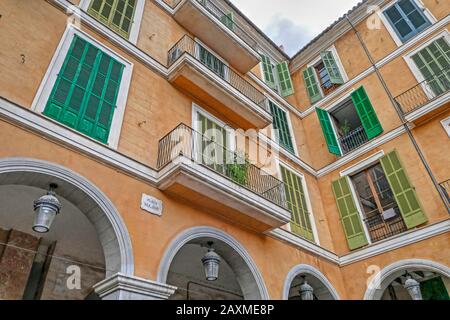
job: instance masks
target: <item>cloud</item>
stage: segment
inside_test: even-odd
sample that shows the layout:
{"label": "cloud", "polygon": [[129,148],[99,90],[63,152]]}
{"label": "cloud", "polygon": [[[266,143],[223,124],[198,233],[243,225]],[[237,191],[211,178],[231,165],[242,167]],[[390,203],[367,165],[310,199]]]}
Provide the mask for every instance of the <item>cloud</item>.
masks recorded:
{"label": "cloud", "polygon": [[264,32],[278,45],[283,45],[286,53],[291,56],[293,55],[301,48],[313,37],[313,33],[308,27],[301,25],[295,23],[291,20],[281,16],[282,15],[275,15],[270,21],[266,28],[264,28]]}

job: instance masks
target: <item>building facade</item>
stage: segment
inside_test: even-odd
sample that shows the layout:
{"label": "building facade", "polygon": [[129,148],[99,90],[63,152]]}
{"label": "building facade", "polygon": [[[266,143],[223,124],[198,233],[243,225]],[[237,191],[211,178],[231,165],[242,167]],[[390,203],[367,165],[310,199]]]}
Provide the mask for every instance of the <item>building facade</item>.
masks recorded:
{"label": "building facade", "polygon": [[418,299],[449,299],[450,285],[450,157],[450,46],[449,19],[450,5],[444,0],[366,0],[349,11],[291,58],[227,0],[4,0],[0,1],[0,299]]}

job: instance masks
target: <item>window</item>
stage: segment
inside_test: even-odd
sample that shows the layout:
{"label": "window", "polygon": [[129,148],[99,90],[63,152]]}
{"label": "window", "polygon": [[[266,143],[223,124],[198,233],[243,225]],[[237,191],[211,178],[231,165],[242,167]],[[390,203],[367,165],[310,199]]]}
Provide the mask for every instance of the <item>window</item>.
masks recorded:
{"label": "window", "polygon": [[278,92],[284,97],[292,95],[294,91],[292,80],[290,74],[288,63],[286,61],[278,64],[273,63],[269,57],[261,55],[261,59],[262,69],[265,81],[267,85],[273,89]]}
{"label": "window", "polygon": [[[424,224],[427,220],[414,188],[409,179],[396,150],[382,156],[378,162],[355,174],[350,177],[345,176],[331,183],[349,247],[351,250],[366,246],[369,242],[376,242]],[[354,191],[356,199],[352,196]],[[358,208],[361,208],[361,213]]]}
{"label": "window", "polygon": [[280,164],[280,168],[282,179],[285,185],[285,190],[288,206],[292,213],[291,222],[290,226],[292,232],[313,242],[314,240],[313,228],[311,222],[311,214],[308,209],[305,192],[302,182],[302,178]]}
{"label": "window", "polygon": [[92,0],[88,9],[88,13],[103,23],[123,37],[129,39],[138,0]]}
{"label": "window", "polygon": [[450,137],[450,117],[446,119],[441,121],[441,123],[448,136]]}
{"label": "window", "polygon": [[383,13],[394,30],[402,42],[404,42],[410,39],[415,35],[419,33],[432,24],[429,20],[425,15],[421,8],[420,9],[414,0],[400,0],[392,6],[387,9]]}
{"label": "window", "polygon": [[107,143],[116,106],[121,81],[124,69],[124,65],[87,41],[75,34],[69,49],[58,75],[45,107],[44,114],[101,142]]}
{"label": "window", "polygon": [[381,134],[383,130],[373,107],[363,86],[359,88],[351,94],[351,96],[336,106],[329,112],[318,108],[316,110],[324,135],[330,153],[338,155],[344,155],[357,148],[377,136]]}
{"label": "window", "polygon": [[411,57],[415,65],[425,80],[424,84],[426,92],[433,97],[438,96],[446,92],[450,89],[450,47],[445,37],[441,37],[430,44],[413,55]]}
{"label": "window", "polygon": [[295,151],[292,139],[291,132],[286,111],[285,111],[269,100],[269,104],[271,113],[273,117],[273,128],[275,131],[275,137],[277,142],[284,148],[293,154],[295,154]]}
{"label": "window", "polygon": [[322,99],[324,95],[327,95],[344,83],[344,79],[340,68],[339,67],[334,53],[331,50],[322,52],[318,61],[303,71],[303,76],[309,98],[312,104]]}

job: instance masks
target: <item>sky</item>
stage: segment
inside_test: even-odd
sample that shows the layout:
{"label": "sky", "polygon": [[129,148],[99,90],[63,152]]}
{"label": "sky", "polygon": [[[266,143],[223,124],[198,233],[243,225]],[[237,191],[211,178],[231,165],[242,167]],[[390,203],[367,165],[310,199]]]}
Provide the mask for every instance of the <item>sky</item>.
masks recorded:
{"label": "sky", "polygon": [[277,45],[283,45],[286,53],[291,56],[337,19],[343,15],[361,0],[231,0],[238,8],[272,39]]}

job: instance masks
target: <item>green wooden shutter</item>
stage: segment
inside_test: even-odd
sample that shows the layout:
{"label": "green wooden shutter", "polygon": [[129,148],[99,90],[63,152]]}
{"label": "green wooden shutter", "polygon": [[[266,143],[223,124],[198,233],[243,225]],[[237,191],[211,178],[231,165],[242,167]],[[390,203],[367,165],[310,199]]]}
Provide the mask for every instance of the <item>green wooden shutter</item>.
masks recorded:
{"label": "green wooden shutter", "polygon": [[359,213],[356,206],[347,177],[344,177],[332,182],[332,188],[336,199],[337,205],[340,215],[340,219],[343,226],[347,241],[350,249],[352,250],[363,247],[368,244]]}
{"label": "green wooden shutter", "polygon": [[137,0],[92,0],[89,8],[88,13],[115,31],[123,37],[128,39],[133,21],[136,5]]}
{"label": "green wooden shutter", "polygon": [[450,47],[444,38],[440,38],[432,43],[428,46],[417,53],[412,58],[415,63],[426,80],[427,84],[436,95],[440,95],[450,89]]}
{"label": "green wooden shutter", "polygon": [[337,139],[334,132],[330,118],[328,112],[318,108],[316,108],[316,112],[318,116],[324,135],[329,151],[329,152],[340,156],[341,154]]}
{"label": "green wooden shutter", "polygon": [[226,26],[231,30],[233,30],[234,24],[234,16],[232,12],[231,12],[222,16],[221,19],[222,23]]}
{"label": "green wooden shutter", "polygon": [[309,97],[312,104],[313,104],[318,101],[322,98],[322,94],[320,90],[319,85],[316,78],[314,69],[313,67],[309,67],[303,71],[303,76],[307,91]]}
{"label": "green wooden shutter", "polygon": [[276,89],[275,77],[274,76],[273,71],[272,64],[269,57],[262,55],[261,56],[261,60],[263,71],[264,78],[265,82],[270,88],[275,89]]}
{"label": "green wooden shutter", "polygon": [[277,142],[290,152],[294,154],[295,153],[288,121],[286,112],[279,107],[271,101],[269,99],[269,104],[272,116],[274,120],[273,122],[273,126],[276,131],[277,135]]}
{"label": "green wooden shutter", "polygon": [[450,298],[448,292],[442,279],[443,278],[439,276],[428,280],[422,281],[420,282],[420,286],[423,299],[424,300],[450,300]]}
{"label": "green wooden shutter", "polygon": [[381,164],[390,186],[405,223],[408,229],[415,227],[424,223],[427,221],[424,211],[418,199],[414,188],[408,178],[405,170],[402,165],[399,157],[397,151],[394,150],[380,159]]}
{"label": "green wooden shutter", "polygon": [[344,82],[343,78],[341,74],[338,66],[331,51],[323,51],[325,52],[321,52],[321,56],[322,60],[330,78],[330,81],[334,84],[343,84]]}
{"label": "green wooden shutter", "polygon": [[278,66],[276,66],[280,88],[280,92],[283,97],[285,97],[293,94],[294,90],[290,74],[288,63],[285,61],[276,65]]}
{"label": "green wooden shutter", "polygon": [[291,171],[280,165],[281,176],[285,186],[286,198],[291,214],[291,231],[309,240],[314,241],[314,237],[312,229],[310,214],[308,211],[307,206],[305,193],[303,189],[301,178]]}
{"label": "green wooden shutter", "polygon": [[379,121],[375,111],[365,90],[364,87],[360,87],[360,88],[353,92],[351,96],[359,117],[369,140],[379,135],[384,131]]}
{"label": "green wooden shutter", "polygon": [[46,106],[44,114],[89,136],[104,143],[108,140],[111,125],[124,66],[86,41],[75,35]]}

